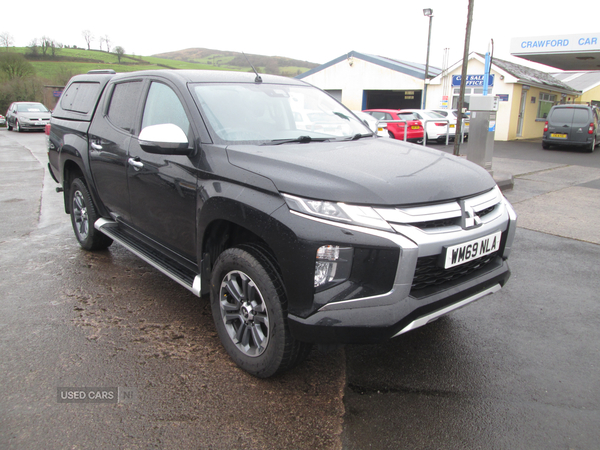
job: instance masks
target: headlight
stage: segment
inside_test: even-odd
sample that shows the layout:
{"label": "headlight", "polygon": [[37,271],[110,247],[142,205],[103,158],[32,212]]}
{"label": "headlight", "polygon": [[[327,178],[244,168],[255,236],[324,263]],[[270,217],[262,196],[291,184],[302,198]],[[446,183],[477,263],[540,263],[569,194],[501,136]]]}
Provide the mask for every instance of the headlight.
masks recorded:
{"label": "headlight", "polygon": [[361,226],[386,230],[393,231],[392,227],[371,207],[365,206],[350,205],[343,203],[309,199],[305,199],[287,194],[283,194],[284,199],[291,210],[326,219]]}

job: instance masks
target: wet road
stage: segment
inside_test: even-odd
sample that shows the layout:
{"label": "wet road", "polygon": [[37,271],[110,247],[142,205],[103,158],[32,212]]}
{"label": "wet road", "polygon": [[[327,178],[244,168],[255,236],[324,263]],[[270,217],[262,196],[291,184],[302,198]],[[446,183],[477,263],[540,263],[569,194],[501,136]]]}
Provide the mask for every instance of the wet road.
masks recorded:
{"label": "wet road", "polygon": [[[600,317],[598,267],[600,248],[597,214],[599,208],[600,153],[575,156],[577,165],[535,150],[535,145],[500,149],[493,168],[509,170],[517,175],[514,191],[507,194],[520,215],[520,227],[511,259],[512,279],[501,292],[381,346],[349,346],[326,353],[315,350],[306,363],[292,372],[271,380],[258,380],[236,369],[218,343],[207,299],[198,299],[115,244],[106,252],[87,253],[78,248],[54,182],[47,176],[43,134],[34,133],[17,134],[0,128],[0,361],[0,448],[195,448],[289,448],[374,449],[484,448],[597,449],[600,441]],[[134,393],[134,399],[116,404],[66,404],[57,402],[57,387],[119,387]],[[579,160],[594,162],[585,168]]]}

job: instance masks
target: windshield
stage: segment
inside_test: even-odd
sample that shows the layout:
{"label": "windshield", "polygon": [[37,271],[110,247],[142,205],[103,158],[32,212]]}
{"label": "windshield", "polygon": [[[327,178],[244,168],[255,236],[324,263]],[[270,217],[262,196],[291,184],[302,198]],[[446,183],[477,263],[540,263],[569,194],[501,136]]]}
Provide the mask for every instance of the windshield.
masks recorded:
{"label": "windshield", "polygon": [[40,103],[28,103],[26,104],[21,104],[17,105],[17,111],[20,112],[45,112],[49,110],[42,104]]}
{"label": "windshield", "polygon": [[255,83],[218,83],[194,84],[192,91],[212,131],[225,143],[259,141],[263,143],[292,140],[307,142],[314,140],[335,140],[355,137],[359,135],[372,135],[371,131],[349,111],[322,91],[310,86],[297,86]]}

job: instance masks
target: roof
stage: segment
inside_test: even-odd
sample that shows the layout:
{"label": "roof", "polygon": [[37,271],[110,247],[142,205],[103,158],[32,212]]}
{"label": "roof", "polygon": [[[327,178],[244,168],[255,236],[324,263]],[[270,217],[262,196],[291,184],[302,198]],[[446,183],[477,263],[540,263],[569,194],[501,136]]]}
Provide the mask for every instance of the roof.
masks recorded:
{"label": "roof", "polygon": [[586,71],[572,72],[567,72],[551,73],[555,78],[570,86],[571,88],[586,92],[600,85],[600,71]]}
{"label": "roof", "polygon": [[[572,91],[579,91],[566,84],[553,76],[552,74],[511,62],[497,58],[493,58],[492,64],[508,73],[518,79],[518,82],[524,84],[532,84],[540,87],[544,87],[561,90]],[[484,59],[485,59],[485,55],[478,53],[475,54]]]}
{"label": "roof", "polygon": [[[405,74],[412,76],[419,79],[425,79],[425,64],[416,63],[397,60],[391,58],[367,54],[352,51],[347,54],[341,56],[322,65],[312,69],[297,76],[295,78],[301,79],[311,75],[353,57]],[[442,72],[440,68],[429,66],[428,71],[428,79],[436,76]]]}

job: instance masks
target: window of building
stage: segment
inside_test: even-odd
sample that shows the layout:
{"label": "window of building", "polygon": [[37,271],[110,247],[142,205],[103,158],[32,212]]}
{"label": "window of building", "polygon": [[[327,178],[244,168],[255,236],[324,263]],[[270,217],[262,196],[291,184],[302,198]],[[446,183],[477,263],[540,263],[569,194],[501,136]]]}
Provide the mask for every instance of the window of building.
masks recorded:
{"label": "window of building", "polygon": [[546,119],[550,110],[556,101],[556,95],[552,95],[547,93],[540,93],[539,98],[537,115],[537,119]]}

